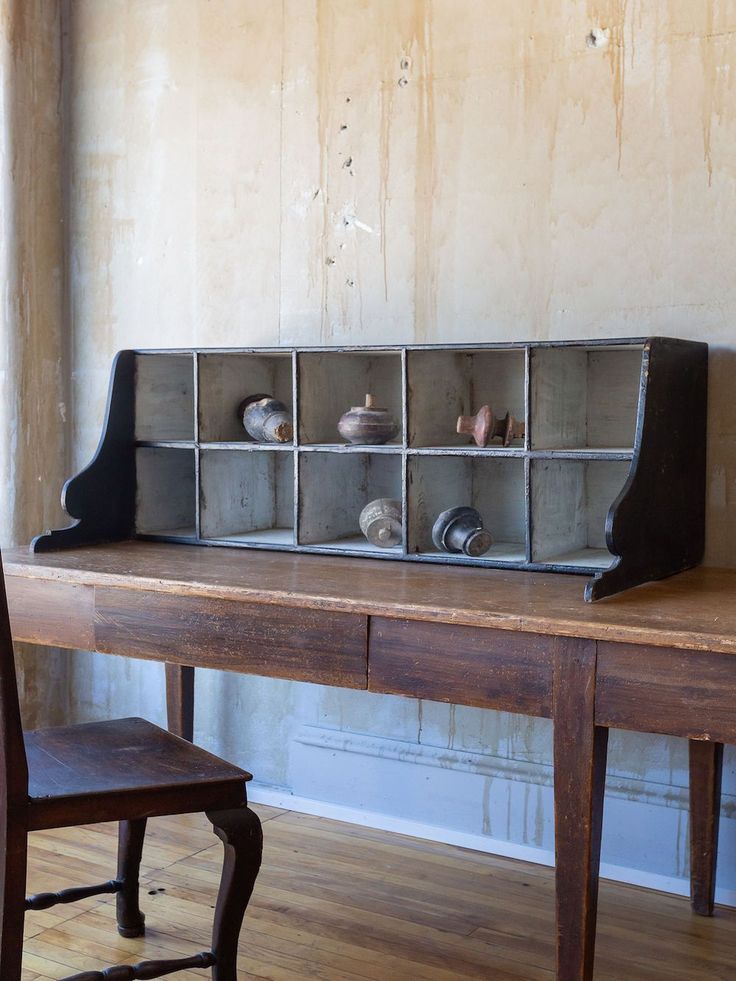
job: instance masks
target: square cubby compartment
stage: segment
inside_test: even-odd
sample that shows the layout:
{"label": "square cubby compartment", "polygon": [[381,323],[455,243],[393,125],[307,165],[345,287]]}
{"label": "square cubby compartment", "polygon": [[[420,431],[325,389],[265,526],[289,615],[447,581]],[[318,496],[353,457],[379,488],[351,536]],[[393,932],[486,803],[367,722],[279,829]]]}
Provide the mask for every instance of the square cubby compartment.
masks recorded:
{"label": "square cubby compartment", "polygon": [[194,365],[193,354],[136,354],[135,394],[135,438],[140,441],[193,441],[195,437],[194,412]]}
{"label": "square cubby compartment", "polygon": [[369,551],[378,554],[402,554],[402,545],[387,548],[380,548],[370,544],[361,532],[359,525],[360,514],[365,505],[378,498],[402,499],[402,459],[399,453],[363,453],[337,452],[301,452],[299,459],[300,516],[299,531],[299,545],[320,546],[337,550]]}
{"label": "square cubby compartment", "polygon": [[643,348],[622,347],[581,348],[565,347],[533,349],[531,364],[531,449],[560,449],[591,448],[632,450],[635,434]]}
{"label": "square cubby compartment", "polygon": [[615,559],[607,547],[605,533],[608,512],[625,484],[630,466],[628,462],[613,461],[533,460],[531,475],[532,507],[532,561],[557,565],[596,569],[607,569]]}
{"label": "square cubby compartment", "polygon": [[[521,563],[526,560],[526,507],[524,461],[506,457],[456,456],[417,456],[410,457],[408,494],[409,526],[409,551],[413,553],[451,556],[433,544],[432,529],[440,513],[456,507],[469,506],[480,512],[484,527],[491,533],[493,541],[490,550],[475,561]],[[462,555],[452,554],[452,558],[463,559]]]}
{"label": "square cubby compartment", "polygon": [[[525,352],[522,348],[501,350],[439,350],[409,351],[408,356],[408,395],[409,445],[421,447],[475,446],[472,436],[457,433],[457,422],[460,415],[475,415],[483,405],[488,405],[497,419],[504,419],[508,412],[520,423],[525,421]],[[524,438],[514,438],[510,446],[523,449]],[[494,438],[487,443],[491,447],[502,447],[501,438]]]}
{"label": "square cubby compartment", "polygon": [[196,504],[195,449],[160,447],[139,447],[136,451],[136,477],[137,481],[135,530],[138,535],[152,535],[180,539],[196,539]]}
{"label": "square cubby compartment", "polygon": [[309,352],[300,354],[298,361],[299,389],[299,441],[303,444],[340,444],[346,442],[338,431],[338,423],[342,415],[352,407],[365,405],[366,394],[373,395],[375,406],[387,409],[400,427],[397,436],[388,442],[393,445],[402,443],[402,365],[400,352]]}
{"label": "square cubby compartment", "polygon": [[223,354],[200,354],[198,360],[199,382],[199,442],[254,442],[244,427],[238,409],[243,400],[252,395],[270,395],[282,402],[293,416],[292,357],[290,352],[261,354],[232,352]]}
{"label": "square cubby compartment", "polygon": [[280,546],[294,545],[294,462],[292,450],[269,449],[259,450],[211,450],[201,450],[200,461],[200,531],[203,539]]}

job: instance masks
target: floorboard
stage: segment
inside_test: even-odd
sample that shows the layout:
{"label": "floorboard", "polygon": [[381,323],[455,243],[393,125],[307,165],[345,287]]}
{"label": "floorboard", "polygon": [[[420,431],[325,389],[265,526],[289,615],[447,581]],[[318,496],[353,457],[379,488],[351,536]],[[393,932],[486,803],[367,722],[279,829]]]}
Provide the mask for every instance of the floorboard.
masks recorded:
{"label": "floorboard", "polygon": [[[552,981],[554,960],[554,883],[551,869],[287,811],[255,806],[265,824],[264,865],[241,937],[240,980],[309,981]],[[142,865],[142,905],[147,915],[147,936],[141,940],[123,940],[114,929],[113,896],[94,897],[77,904],[26,915],[23,981],[53,981],[71,973],[145,959],[188,955],[209,946],[209,932],[221,861],[221,848],[203,815],[151,820]],[[596,981],[731,981],[736,975],[736,911],[720,907],[712,920],[693,916],[685,899],[603,881],[601,888]],[[116,826],[102,825],[32,834],[28,893],[109,879],[115,870]],[[175,976],[182,981],[209,978],[208,971],[188,971]]]}

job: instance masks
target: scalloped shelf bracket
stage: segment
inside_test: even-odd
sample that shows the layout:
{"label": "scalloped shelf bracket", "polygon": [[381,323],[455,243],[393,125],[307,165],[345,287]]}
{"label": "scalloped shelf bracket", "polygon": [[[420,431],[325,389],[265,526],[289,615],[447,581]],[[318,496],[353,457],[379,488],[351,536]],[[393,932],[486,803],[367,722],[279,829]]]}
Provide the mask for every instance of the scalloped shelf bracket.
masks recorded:
{"label": "scalloped shelf bracket", "polygon": [[[585,600],[592,602],[644,583],[668,577],[698,565],[702,561],[705,545],[705,495],[708,354],[706,346],[688,349],[676,340],[657,338],[655,343],[648,342],[644,349],[634,458],[628,480],[607,514],[606,538],[609,551],[618,558],[609,569],[596,575],[585,587]],[[685,467],[681,454],[671,451],[672,445],[690,447],[691,453]]]}
{"label": "scalloped shelf bracket", "polygon": [[61,497],[62,508],[75,521],[67,527],[44,532],[33,539],[30,547],[33,553],[122,540],[131,538],[134,532],[136,487],[134,426],[135,374],[136,359],[134,351],[120,351],[114,359],[101,440],[92,460],[86,468],[65,483]]}

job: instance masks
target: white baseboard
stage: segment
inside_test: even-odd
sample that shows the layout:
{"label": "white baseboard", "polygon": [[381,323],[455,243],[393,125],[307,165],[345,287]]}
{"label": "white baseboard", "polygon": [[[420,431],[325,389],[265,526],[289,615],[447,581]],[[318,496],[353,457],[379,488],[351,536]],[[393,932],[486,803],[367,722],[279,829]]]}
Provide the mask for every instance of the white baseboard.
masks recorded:
{"label": "white baseboard", "polygon": [[[515,859],[550,867],[554,866],[554,854],[550,850],[519,844],[488,836],[456,831],[442,827],[333,803],[292,795],[286,790],[250,783],[247,795],[252,802],[432,841],[453,845],[507,858]],[[689,896],[689,883],[687,879],[671,877],[601,862],[601,878],[681,896]],[[716,902],[736,908],[736,891],[728,889],[716,889]]]}

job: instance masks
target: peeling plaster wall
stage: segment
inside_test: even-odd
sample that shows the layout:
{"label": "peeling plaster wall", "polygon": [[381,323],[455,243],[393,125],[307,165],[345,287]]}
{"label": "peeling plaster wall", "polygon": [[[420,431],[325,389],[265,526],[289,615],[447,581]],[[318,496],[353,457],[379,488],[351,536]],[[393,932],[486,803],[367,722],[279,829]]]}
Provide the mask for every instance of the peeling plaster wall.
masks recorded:
{"label": "peeling plaster wall", "polygon": [[[98,439],[111,357],[118,348],[135,346],[484,341],[666,334],[703,339],[712,344],[709,467],[708,563],[736,564],[736,276],[736,101],[736,0],[484,0],[76,0],[66,6],[65,96],[68,112],[68,222],[75,465],[86,463]],[[197,738],[217,750],[249,764],[265,784],[536,845],[551,843],[549,725],[509,715],[203,672],[198,687]],[[612,743],[611,772],[615,783],[603,851],[607,860],[675,876],[686,873],[685,743],[621,733]],[[73,668],[77,715],[89,717],[130,710],[163,718],[163,677],[156,667],[79,654]],[[724,855],[736,850],[736,821],[725,820]],[[726,818],[735,808],[733,764],[728,767]],[[725,884],[736,888],[736,862],[721,862]],[[416,792],[432,777],[431,801]]]}

